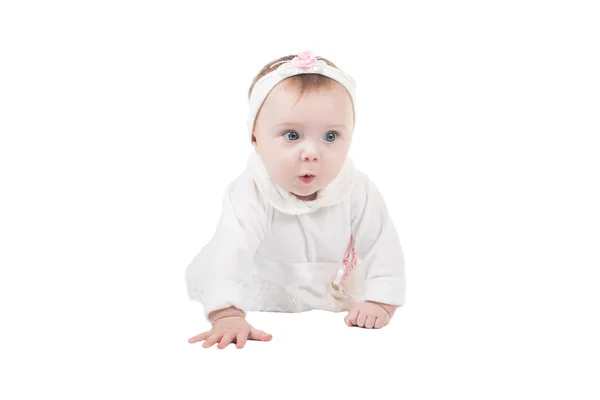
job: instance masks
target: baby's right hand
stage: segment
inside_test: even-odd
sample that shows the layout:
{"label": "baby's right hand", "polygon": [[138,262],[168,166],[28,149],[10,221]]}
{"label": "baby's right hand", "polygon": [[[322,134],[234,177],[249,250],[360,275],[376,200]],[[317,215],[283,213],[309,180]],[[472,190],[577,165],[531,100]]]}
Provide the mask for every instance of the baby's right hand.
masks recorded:
{"label": "baby's right hand", "polygon": [[202,333],[187,340],[190,343],[195,343],[204,340],[203,347],[207,349],[219,341],[217,348],[223,349],[232,343],[236,343],[236,348],[243,348],[247,340],[271,341],[272,335],[266,333],[260,330],[254,328],[242,317],[233,316],[222,318],[214,322],[211,330]]}

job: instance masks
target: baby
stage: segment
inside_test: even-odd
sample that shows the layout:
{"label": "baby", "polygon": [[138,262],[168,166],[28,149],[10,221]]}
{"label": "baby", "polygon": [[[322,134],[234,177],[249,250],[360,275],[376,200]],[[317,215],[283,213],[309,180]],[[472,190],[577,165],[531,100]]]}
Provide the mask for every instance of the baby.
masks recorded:
{"label": "baby", "polygon": [[245,319],[247,311],[298,312],[316,309],[337,312],[348,311],[344,320],[347,325],[368,328],[381,328],[389,323],[397,307],[404,305],[405,291],[404,257],[401,245],[380,193],[367,176],[356,169],[348,157],[355,124],[355,84],[352,78],[329,61],[306,51],[294,56],[284,57],[266,65],[256,77],[249,91],[248,137],[255,149],[244,171],[226,190],[221,218],[213,238],[186,268],[186,281],[189,298],[201,302],[212,329],[189,339],[190,343],[204,341],[203,346],[223,348],[234,342],[241,349],[248,340],[269,341],[272,336],[251,326]]}

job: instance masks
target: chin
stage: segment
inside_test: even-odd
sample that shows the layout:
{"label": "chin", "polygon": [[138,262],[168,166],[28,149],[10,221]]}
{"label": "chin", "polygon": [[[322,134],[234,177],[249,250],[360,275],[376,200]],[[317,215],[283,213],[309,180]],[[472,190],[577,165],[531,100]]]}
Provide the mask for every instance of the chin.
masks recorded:
{"label": "chin", "polygon": [[319,190],[315,189],[308,190],[306,189],[302,190],[298,190],[294,189],[293,191],[292,189],[292,193],[298,196],[309,196],[317,192]]}
{"label": "chin", "polygon": [[293,194],[304,197],[307,196],[311,196],[323,188],[313,185],[309,185],[311,186],[299,187],[294,187],[292,191]]}

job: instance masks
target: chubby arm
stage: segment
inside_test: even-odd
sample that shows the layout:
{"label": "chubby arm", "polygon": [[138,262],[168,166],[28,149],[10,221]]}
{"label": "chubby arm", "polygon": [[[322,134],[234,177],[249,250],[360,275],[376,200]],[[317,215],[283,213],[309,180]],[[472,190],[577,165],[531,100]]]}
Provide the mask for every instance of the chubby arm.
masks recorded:
{"label": "chubby arm", "polygon": [[246,174],[239,178],[227,188],[224,199],[222,213],[215,233],[211,240],[196,256],[186,269],[186,281],[189,298],[203,303],[205,317],[213,322],[232,313],[245,315],[246,284],[252,279],[253,255],[268,231],[271,212],[261,199],[251,177]]}
{"label": "chubby arm", "polygon": [[358,173],[355,190],[353,194],[352,215],[352,228],[355,238],[355,248],[365,272],[365,287],[363,300],[382,306],[391,318],[396,308],[404,304],[405,298],[405,263],[403,250],[394,225],[388,213],[386,205],[379,191],[371,181],[362,173]]}

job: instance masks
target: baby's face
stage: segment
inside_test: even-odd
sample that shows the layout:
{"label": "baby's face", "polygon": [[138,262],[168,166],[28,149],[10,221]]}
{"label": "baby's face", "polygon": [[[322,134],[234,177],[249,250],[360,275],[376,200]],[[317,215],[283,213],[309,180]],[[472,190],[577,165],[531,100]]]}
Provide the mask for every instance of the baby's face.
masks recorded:
{"label": "baby's face", "polygon": [[274,87],[263,104],[257,119],[254,131],[256,150],[261,157],[271,177],[278,185],[304,200],[314,200],[317,192],[329,184],[339,173],[347,156],[353,133],[353,110],[350,96],[344,87],[336,81],[332,87],[306,93],[298,100],[298,94],[283,81]]}

